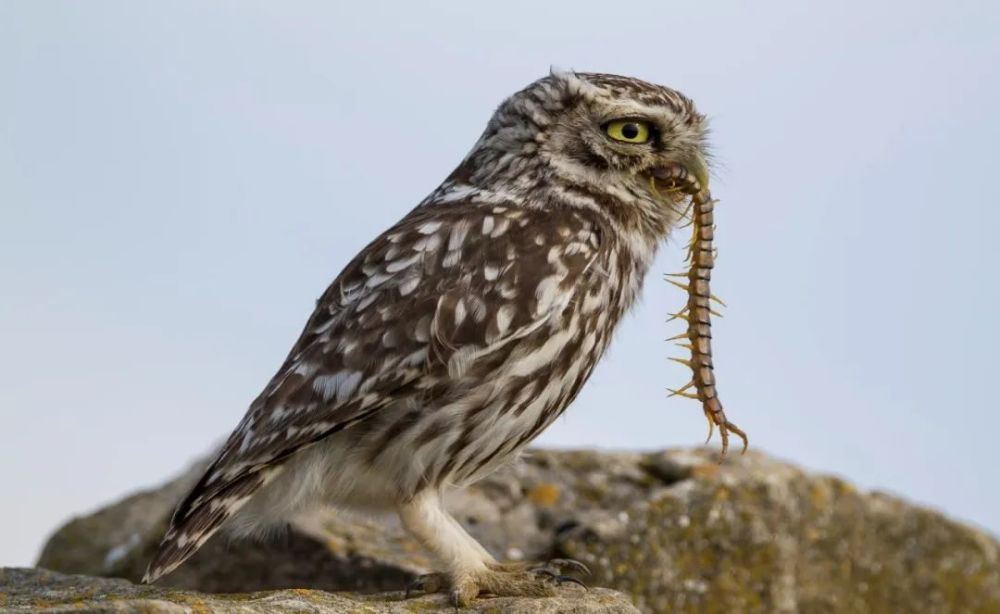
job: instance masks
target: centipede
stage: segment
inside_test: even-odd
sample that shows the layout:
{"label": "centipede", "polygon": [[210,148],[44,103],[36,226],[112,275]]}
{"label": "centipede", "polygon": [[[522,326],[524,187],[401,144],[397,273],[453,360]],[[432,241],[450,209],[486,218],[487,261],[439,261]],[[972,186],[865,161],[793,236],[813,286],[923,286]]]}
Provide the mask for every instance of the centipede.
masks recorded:
{"label": "centipede", "polygon": [[715,223],[714,216],[715,202],[707,186],[700,185],[699,181],[681,165],[664,168],[649,179],[653,190],[658,193],[663,189],[672,195],[691,196],[677,200],[683,205],[687,200],[685,209],[677,213],[692,229],[685,260],[688,266],[688,271],[666,275],[665,280],[687,292],[687,303],[681,310],[670,315],[668,321],[679,320],[686,322],[686,331],[667,340],[689,351],[690,358],[669,358],[688,367],[692,373],[691,381],[679,388],[669,389],[670,395],[699,401],[709,425],[707,444],[711,439],[717,426],[720,433],[722,458],[727,454],[731,433],[742,440],[742,453],[749,447],[746,433],[727,418],[718,393],[713,363],[711,321],[712,316],[720,316],[712,304],[726,305],[711,292],[711,279],[717,253],[714,244]]}

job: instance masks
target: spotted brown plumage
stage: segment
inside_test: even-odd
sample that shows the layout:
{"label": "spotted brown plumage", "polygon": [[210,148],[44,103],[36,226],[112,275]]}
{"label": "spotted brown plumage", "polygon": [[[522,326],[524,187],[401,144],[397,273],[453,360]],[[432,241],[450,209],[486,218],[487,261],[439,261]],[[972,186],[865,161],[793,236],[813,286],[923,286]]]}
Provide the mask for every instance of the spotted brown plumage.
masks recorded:
{"label": "spotted brown plumage", "polygon": [[[312,506],[328,504],[349,508],[396,509],[407,529],[434,554],[446,575],[434,586],[449,588],[456,603],[465,604],[482,591],[503,594],[547,594],[551,589],[544,576],[500,565],[450,518],[439,503],[442,491],[469,483],[509,461],[569,406],[607,347],[616,324],[635,301],[654,253],[678,217],[678,198],[659,195],[644,181],[654,169],[703,163],[704,121],[687,98],[667,88],[613,75],[554,73],[518,92],[500,106],[467,157],[430,196],[361,251],[329,286],[288,356],[176,512],[145,580],[152,581],[176,567],[224,524],[237,535],[258,533]],[[618,140],[653,135],[641,143],[614,141],[603,126],[622,117],[634,123]]]}

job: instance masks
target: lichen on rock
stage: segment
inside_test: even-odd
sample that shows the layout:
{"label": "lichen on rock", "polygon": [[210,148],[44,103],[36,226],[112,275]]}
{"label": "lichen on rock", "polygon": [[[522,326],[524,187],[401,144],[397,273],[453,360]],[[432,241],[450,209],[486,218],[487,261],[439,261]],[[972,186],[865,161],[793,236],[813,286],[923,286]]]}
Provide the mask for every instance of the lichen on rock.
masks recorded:
{"label": "lichen on rock", "polygon": [[[530,451],[523,460],[450,497],[449,507],[475,537],[501,559],[572,557],[587,563],[595,573],[587,583],[624,591],[643,612],[739,611],[744,612],[1000,612],[1000,545],[991,535],[886,494],[862,492],[838,478],[812,474],[757,452],[729,456],[720,466],[716,452],[707,448],[646,453],[610,453],[590,451]],[[404,533],[394,518],[372,519],[325,511],[295,520],[285,536],[266,542],[230,542],[218,537],[159,584],[164,587],[211,592],[247,592],[300,587],[323,590],[396,591],[431,564],[417,544]],[[155,548],[173,506],[201,470],[197,467],[163,487],[135,495],[89,516],[73,520],[56,533],[43,552],[38,565],[63,572],[138,579]]]}
{"label": "lichen on rock", "polygon": [[609,590],[584,591],[580,589],[562,588],[555,597],[542,599],[512,598],[481,599],[471,608],[455,609],[442,594],[405,599],[402,593],[375,594],[333,593],[303,589],[290,589],[242,594],[208,594],[134,584],[124,580],[60,574],[40,569],[0,569],[0,612],[78,612],[132,614],[258,614],[304,613],[327,614],[405,614],[438,612],[491,614],[501,612],[527,614],[638,614],[638,610],[622,595]]}

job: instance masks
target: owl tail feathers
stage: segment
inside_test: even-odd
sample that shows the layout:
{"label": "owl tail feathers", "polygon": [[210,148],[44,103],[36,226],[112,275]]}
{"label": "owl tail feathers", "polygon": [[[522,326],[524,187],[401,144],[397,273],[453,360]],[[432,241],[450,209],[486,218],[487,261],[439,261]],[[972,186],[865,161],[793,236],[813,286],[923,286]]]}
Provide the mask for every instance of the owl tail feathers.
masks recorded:
{"label": "owl tail feathers", "polygon": [[150,563],[142,580],[144,584],[149,584],[174,570],[191,556],[221,527],[224,522],[242,508],[259,487],[268,482],[277,472],[278,467],[270,470],[258,471],[238,477],[227,483],[206,488],[202,483],[191,492],[175,513],[155,555]]}

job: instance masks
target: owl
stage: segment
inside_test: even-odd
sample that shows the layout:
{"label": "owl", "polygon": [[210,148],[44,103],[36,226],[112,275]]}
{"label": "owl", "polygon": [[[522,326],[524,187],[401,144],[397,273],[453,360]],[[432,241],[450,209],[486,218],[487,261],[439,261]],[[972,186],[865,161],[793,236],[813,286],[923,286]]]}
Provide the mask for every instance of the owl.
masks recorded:
{"label": "owl", "polygon": [[[258,534],[316,506],[396,512],[407,531],[432,554],[440,569],[415,583],[423,591],[447,591],[456,605],[466,605],[481,594],[547,596],[576,564],[563,560],[537,566],[498,562],[442,507],[443,492],[467,485],[508,463],[570,405],[608,347],[617,324],[636,301],[657,249],[683,215],[682,200],[707,186],[706,122],[689,99],[675,90],[619,75],[554,71],[503,101],[464,160],[428,197],[364,248],[327,288],[283,364],[251,406],[194,488],[179,505],[143,581],[151,582],[177,567],[222,527],[238,537]],[[712,420],[725,428],[721,411]]]}

